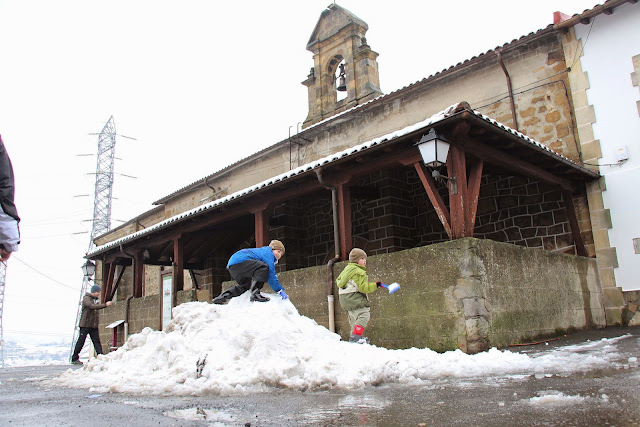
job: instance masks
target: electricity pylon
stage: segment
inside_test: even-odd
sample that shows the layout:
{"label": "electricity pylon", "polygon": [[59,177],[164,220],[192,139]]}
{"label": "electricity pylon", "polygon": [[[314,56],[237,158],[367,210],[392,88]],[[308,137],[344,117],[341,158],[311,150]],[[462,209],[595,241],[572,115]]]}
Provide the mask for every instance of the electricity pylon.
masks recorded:
{"label": "electricity pylon", "polygon": [[[114,178],[114,167],[116,136],[116,131],[113,116],[111,116],[98,136],[98,146],[95,188],[94,205],[91,234],[87,253],[95,248],[94,239],[110,230],[111,224],[112,193]],[[82,311],[82,301],[85,294],[90,286],[90,278],[84,275],[81,289],[70,356],[71,358],[79,333],[79,323]]]}

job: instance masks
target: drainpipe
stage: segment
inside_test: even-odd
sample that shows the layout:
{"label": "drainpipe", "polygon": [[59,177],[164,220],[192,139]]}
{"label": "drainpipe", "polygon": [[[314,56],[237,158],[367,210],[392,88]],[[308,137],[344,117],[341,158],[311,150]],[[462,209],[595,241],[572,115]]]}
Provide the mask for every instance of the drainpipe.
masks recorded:
{"label": "drainpipe", "polygon": [[335,256],[327,263],[327,293],[329,324],[329,329],[331,332],[335,332],[335,298],[333,290],[334,275],[333,270],[333,264],[341,259],[340,254],[339,228],[338,225],[338,214],[337,191],[334,186],[328,185],[324,182],[321,169],[316,169],[316,174],[319,182],[326,188],[331,190],[332,198],[333,223],[334,231],[334,238]]}
{"label": "drainpipe", "polygon": [[519,129],[515,109],[515,105],[511,80],[510,76],[503,61],[501,49],[497,49],[496,51],[499,63],[505,75],[507,82],[508,93],[510,101],[510,105],[514,130],[519,131]]}
{"label": "drainpipe", "polygon": [[126,342],[128,338],[129,332],[129,323],[130,301],[134,297],[135,291],[135,257],[128,253],[124,251],[122,244],[120,244],[120,249],[121,253],[128,257],[132,259],[132,278],[133,276],[132,285],[132,292],[130,296],[126,298],[125,305],[125,313],[124,334],[124,342]]}

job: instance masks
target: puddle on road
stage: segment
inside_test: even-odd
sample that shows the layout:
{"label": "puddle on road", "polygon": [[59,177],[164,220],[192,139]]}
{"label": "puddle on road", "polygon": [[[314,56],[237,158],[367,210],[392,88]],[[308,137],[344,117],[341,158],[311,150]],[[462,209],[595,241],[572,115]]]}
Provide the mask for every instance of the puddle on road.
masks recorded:
{"label": "puddle on road", "polygon": [[236,417],[231,413],[214,409],[206,409],[199,407],[193,407],[195,408],[190,408],[172,411],[167,411],[162,414],[168,417],[183,420],[197,421],[201,420],[204,421],[224,423],[233,422],[237,422]]}
{"label": "puddle on road", "polygon": [[373,395],[348,395],[338,401],[337,405],[329,407],[323,406],[312,408],[305,415],[303,423],[310,425],[322,424],[330,421],[337,422],[345,418],[356,421],[358,425],[376,425],[376,421],[380,416],[384,409],[388,407],[392,402]]}

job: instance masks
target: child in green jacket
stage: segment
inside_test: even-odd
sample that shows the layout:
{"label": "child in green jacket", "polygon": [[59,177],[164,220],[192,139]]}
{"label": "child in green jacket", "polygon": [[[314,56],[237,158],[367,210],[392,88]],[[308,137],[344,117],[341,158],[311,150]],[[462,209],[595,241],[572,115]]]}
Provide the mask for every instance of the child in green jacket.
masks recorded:
{"label": "child in green jacket", "polygon": [[369,343],[369,339],[363,336],[363,332],[367,325],[370,318],[370,303],[367,294],[376,290],[382,284],[379,282],[368,282],[368,277],[366,271],[367,254],[362,249],[354,248],[349,255],[349,263],[336,279],[339,290],[339,300],[341,307],[348,312],[349,321],[352,331],[350,337],[349,342],[363,343]]}

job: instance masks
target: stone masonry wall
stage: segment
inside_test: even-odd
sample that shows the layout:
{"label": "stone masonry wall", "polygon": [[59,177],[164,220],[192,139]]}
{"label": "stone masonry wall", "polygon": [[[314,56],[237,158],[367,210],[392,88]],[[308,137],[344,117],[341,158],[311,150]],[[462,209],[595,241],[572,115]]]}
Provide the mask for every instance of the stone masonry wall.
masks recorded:
{"label": "stone masonry wall", "polygon": [[547,250],[558,251],[575,254],[575,247],[561,192],[557,188],[522,177],[485,176],[483,178],[474,234],[475,237],[511,243],[532,248],[543,248]]}
{"label": "stone masonry wall", "polygon": [[[160,323],[160,295],[153,295],[140,298],[134,298],[130,300],[129,335],[137,333],[146,327],[158,330]],[[106,343],[111,343],[112,335],[112,330],[104,327],[118,320],[125,320],[125,316],[127,303],[126,301],[118,301],[100,311],[100,337],[104,352],[107,353],[110,346]],[[124,324],[117,327],[118,338],[117,339],[118,347],[124,343]]]}

